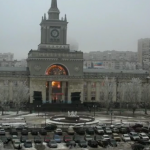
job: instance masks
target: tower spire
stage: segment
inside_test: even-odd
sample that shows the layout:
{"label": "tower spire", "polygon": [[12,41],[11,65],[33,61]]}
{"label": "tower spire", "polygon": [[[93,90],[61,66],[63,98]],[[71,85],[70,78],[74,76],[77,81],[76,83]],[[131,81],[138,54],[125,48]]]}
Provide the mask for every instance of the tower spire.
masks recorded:
{"label": "tower spire", "polygon": [[50,21],[52,19],[53,20],[54,19],[59,20],[59,16],[60,12],[57,6],[57,0],[51,0],[51,6],[48,12],[49,17]]}

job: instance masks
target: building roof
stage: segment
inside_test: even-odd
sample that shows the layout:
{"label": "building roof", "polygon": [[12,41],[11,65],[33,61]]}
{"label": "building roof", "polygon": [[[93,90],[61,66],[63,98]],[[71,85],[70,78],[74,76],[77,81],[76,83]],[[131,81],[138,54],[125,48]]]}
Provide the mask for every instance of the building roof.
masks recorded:
{"label": "building roof", "polygon": [[147,74],[145,73],[149,74],[149,72],[145,70],[125,70],[111,69],[83,69],[84,73],[123,73],[138,74]]}
{"label": "building roof", "polygon": [[0,71],[10,71],[8,72],[13,71],[27,71],[27,67],[0,67]]}

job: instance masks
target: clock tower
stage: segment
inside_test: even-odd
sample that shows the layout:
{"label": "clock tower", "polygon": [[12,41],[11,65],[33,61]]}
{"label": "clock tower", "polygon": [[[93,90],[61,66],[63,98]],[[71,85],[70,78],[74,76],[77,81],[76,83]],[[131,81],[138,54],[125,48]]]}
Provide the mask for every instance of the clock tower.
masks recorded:
{"label": "clock tower", "polygon": [[68,22],[67,21],[67,17],[66,15],[60,19],[59,18],[60,11],[59,10],[57,6],[57,0],[52,0],[51,2],[51,6],[49,10],[48,11],[48,18],[45,13],[40,24],[41,26],[41,42],[39,46],[39,50],[41,50],[50,49],[48,48],[49,46],[47,45],[66,45],[67,39],[67,26]]}

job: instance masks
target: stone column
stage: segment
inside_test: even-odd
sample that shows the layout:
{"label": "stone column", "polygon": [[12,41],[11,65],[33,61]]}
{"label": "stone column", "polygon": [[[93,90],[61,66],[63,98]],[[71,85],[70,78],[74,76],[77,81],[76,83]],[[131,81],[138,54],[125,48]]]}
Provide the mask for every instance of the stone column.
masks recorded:
{"label": "stone column", "polygon": [[49,103],[52,103],[52,81],[50,81],[49,84]]}
{"label": "stone column", "polygon": [[96,82],[96,101],[99,101],[100,99],[100,82],[98,82],[100,81]]}
{"label": "stone column", "polygon": [[13,99],[13,82],[11,80],[9,83],[9,100],[12,101]]}
{"label": "stone column", "polygon": [[87,101],[89,101],[90,103],[91,99],[91,82],[87,82]]}
{"label": "stone column", "polygon": [[71,103],[71,87],[69,81],[68,84],[68,95],[67,102],[70,103]]}
{"label": "stone column", "polygon": [[41,85],[42,93],[42,102],[45,103],[46,101],[46,83]]}
{"label": "stone column", "polygon": [[62,94],[63,92],[62,99],[63,102],[66,100],[65,97],[66,86],[66,82],[62,82]]}
{"label": "stone column", "polygon": [[47,37],[47,43],[51,42],[50,41],[50,30],[48,26],[46,31]]}

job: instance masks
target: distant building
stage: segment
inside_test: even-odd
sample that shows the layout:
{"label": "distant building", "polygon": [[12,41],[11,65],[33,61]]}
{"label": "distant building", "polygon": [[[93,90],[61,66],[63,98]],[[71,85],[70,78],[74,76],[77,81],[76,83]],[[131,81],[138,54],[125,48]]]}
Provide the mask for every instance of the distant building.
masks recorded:
{"label": "distant building", "polygon": [[12,53],[0,53],[0,61],[13,61],[14,59],[14,54]]}
{"label": "distant building", "polygon": [[138,61],[143,65],[143,69],[149,70],[150,68],[150,38],[145,38],[143,39],[139,39],[138,42]]}

